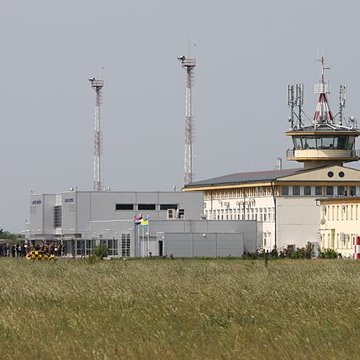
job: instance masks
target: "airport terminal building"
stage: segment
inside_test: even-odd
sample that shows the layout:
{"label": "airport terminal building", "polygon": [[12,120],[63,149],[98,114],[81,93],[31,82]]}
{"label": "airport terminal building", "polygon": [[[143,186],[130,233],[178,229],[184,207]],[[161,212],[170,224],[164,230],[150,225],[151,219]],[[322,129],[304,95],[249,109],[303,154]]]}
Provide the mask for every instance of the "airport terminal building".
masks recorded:
{"label": "airport terminal building", "polygon": [[27,237],[29,241],[62,242],[65,246],[67,256],[85,256],[91,254],[96,245],[103,243],[108,247],[109,255],[116,257],[138,257],[157,256],[196,257],[241,256],[246,252],[252,253],[256,251],[258,247],[256,240],[256,221],[230,221],[216,222],[206,220],[204,214],[204,200],[202,192],[189,193],[185,192],[132,192],[98,191],[69,191],[59,194],[32,194],[30,201],[30,225]]}

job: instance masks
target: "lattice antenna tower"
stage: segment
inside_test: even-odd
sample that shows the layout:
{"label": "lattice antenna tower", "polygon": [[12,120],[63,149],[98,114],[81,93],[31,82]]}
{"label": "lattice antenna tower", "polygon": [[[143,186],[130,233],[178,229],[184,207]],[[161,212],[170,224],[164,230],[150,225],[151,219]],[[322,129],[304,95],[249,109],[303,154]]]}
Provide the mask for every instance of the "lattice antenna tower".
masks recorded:
{"label": "lattice antenna tower", "polygon": [[184,168],[184,185],[186,185],[193,182],[193,130],[194,122],[192,114],[192,91],[194,76],[194,69],[196,65],[196,60],[183,56],[178,58],[182,66],[186,71],[186,82],[185,105],[185,145]]}
{"label": "lattice antenna tower", "polygon": [[[288,85],[288,105],[290,108],[290,115],[289,120],[291,129],[298,128],[302,128],[303,124],[302,123],[302,111],[303,113],[302,107],[304,103],[304,85],[302,84],[291,84],[293,85]],[[295,107],[298,107],[298,113],[295,112]]]}
{"label": "lattice antenna tower", "polygon": [[340,85],[339,96],[339,124],[342,125],[343,125],[343,109],[345,108],[346,98],[346,86],[342,85]]}
{"label": "lattice antenna tower", "polygon": [[93,186],[93,191],[99,191],[103,190],[102,186],[101,171],[101,153],[102,149],[101,138],[101,130],[100,113],[100,109],[102,94],[102,89],[104,85],[104,80],[98,80],[94,78],[89,79],[91,86],[96,92],[95,111],[95,118],[94,141],[94,166],[93,173],[94,171]]}

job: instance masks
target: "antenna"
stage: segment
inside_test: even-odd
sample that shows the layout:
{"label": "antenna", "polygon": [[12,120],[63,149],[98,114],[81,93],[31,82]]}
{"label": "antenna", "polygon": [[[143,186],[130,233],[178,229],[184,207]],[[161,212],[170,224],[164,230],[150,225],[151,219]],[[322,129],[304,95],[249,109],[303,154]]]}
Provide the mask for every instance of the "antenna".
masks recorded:
{"label": "antenna", "polygon": [[294,108],[295,104],[294,89],[294,85],[288,85],[288,105],[290,108],[290,118],[289,116],[290,128],[293,129],[294,127]]}
{"label": "antenna", "polygon": [[192,59],[183,56],[177,58],[181,63],[182,67],[186,70],[186,88],[185,111],[185,146],[184,169],[184,184],[186,185],[193,182],[193,127],[192,104],[192,97],[193,75],[193,71],[196,65],[196,61],[194,58]]}
{"label": "antenna", "polygon": [[[295,128],[296,127],[295,120],[298,124],[298,127],[301,128],[303,124],[302,123],[301,117],[302,113],[302,106],[304,102],[304,85],[302,84],[291,84],[293,85],[288,85],[288,105],[290,108],[291,113],[289,119],[289,120],[291,124],[291,129],[293,129],[295,124]],[[296,114],[294,110],[295,106],[299,107],[298,108],[298,114]],[[297,121],[295,119],[296,117]]]}
{"label": "antenna", "polygon": [[317,60],[320,62],[321,78],[319,83],[315,84],[314,89],[315,94],[319,94],[318,102],[315,113],[313,118],[314,128],[324,123],[333,124],[333,120],[334,118],[330,109],[326,95],[330,93],[328,85],[325,80],[325,70],[330,69],[329,67],[325,67],[324,57],[322,56]]}
{"label": "antenna", "polygon": [[89,79],[91,86],[96,92],[95,113],[95,120],[94,143],[94,168],[93,191],[102,191],[101,176],[101,136],[100,117],[100,113],[101,97],[102,89],[104,85],[104,80],[97,80],[94,76],[94,78]]}
{"label": "antenna", "polygon": [[295,102],[298,107],[298,116],[299,128],[303,127],[302,126],[301,113],[302,115],[302,106],[304,102],[304,85],[302,84],[296,84],[296,98]]}
{"label": "antenna", "polygon": [[340,85],[339,96],[339,124],[342,125],[343,123],[343,109],[345,108],[346,98],[346,86],[342,85]]}

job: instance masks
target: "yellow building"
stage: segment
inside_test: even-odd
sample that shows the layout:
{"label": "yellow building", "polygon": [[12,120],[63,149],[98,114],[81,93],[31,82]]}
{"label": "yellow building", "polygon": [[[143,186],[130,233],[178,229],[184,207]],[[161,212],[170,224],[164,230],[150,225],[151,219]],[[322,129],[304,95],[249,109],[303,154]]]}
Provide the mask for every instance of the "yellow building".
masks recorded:
{"label": "yellow building", "polygon": [[360,234],[360,197],[356,196],[352,197],[339,197],[320,199],[317,202],[320,207],[320,237],[321,241],[320,245],[322,250],[331,249],[339,253],[345,257],[354,257],[356,241],[357,238]]}

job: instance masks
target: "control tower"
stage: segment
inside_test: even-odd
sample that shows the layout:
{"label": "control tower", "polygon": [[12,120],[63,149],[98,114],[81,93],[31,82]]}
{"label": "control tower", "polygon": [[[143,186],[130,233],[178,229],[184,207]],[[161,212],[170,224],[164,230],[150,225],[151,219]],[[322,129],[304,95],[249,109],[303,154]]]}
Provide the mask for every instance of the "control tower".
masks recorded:
{"label": "control tower", "polygon": [[315,94],[318,94],[318,100],[316,110],[310,125],[304,125],[303,120],[304,113],[302,109],[303,101],[303,84],[288,85],[288,104],[291,110],[291,114],[289,118],[290,126],[290,130],[285,134],[292,137],[293,145],[293,149],[287,150],[287,159],[304,163],[304,168],[312,168],[330,165],[342,165],[346,162],[355,161],[359,159],[359,153],[355,148],[355,140],[360,134],[357,128],[355,118],[352,116],[345,121],[343,119],[343,109],[345,108],[346,96],[346,86],[340,86],[339,99],[339,111],[334,117],[331,111],[328,103],[327,94],[330,93],[328,84],[325,80],[325,70],[330,69],[325,67],[323,56],[319,60],[321,67],[321,80],[315,86]]}

